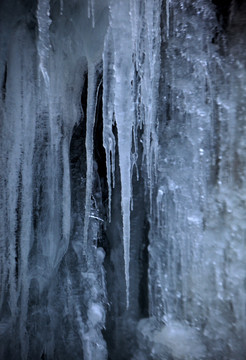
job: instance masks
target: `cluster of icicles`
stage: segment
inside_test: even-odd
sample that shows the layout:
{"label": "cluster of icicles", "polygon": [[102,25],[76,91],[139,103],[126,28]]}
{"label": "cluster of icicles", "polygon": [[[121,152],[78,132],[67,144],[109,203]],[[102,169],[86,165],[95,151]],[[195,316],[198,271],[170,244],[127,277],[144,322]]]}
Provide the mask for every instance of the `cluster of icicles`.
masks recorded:
{"label": "cluster of icicles", "polygon": [[[138,153],[137,129],[143,129],[144,155],[148,173],[148,181],[151,188],[153,181],[153,164],[157,164],[157,152],[156,129],[157,125],[156,106],[160,66],[159,54],[160,48],[160,0],[147,1],[135,0],[128,1],[111,1],[109,5],[109,25],[104,38],[102,55],[103,65],[103,143],[106,154],[107,177],[109,198],[108,214],[109,222],[111,215],[111,190],[114,185],[115,159],[115,149],[116,143],[113,131],[113,124],[117,127],[121,187],[121,209],[123,221],[123,233],[126,291],[127,306],[129,306],[129,273],[130,251],[130,218],[132,191],[132,177],[133,169],[136,164]],[[95,60],[88,57],[88,85],[86,145],[86,156],[87,166],[84,235],[84,250],[86,254],[91,201],[93,174],[93,132],[98,88],[96,87],[97,81],[96,73],[98,64]],[[40,61],[40,70],[48,90],[49,86],[49,79],[46,63],[49,57],[49,29],[51,21],[49,15],[49,0],[39,0],[37,14],[39,30],[39,43],[38,50]],[[91,20],[91,25],[93,29],[97,26],[97,18],[100,14],[94,0],[89,0],[88,5],[88,16]],[[63,12],[63,3],[61,0],[60,6],[61,15]]]}

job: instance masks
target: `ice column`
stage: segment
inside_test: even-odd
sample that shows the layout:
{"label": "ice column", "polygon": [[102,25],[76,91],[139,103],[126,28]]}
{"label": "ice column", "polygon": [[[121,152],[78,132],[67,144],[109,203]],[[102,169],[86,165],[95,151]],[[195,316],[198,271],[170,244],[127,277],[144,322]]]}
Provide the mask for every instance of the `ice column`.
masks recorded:
{"label": "ice column", "polygon": [[97,99],[96,88],[96,73],[95,66],[89,62],[88,75],[88,96],[87,103],[86,126],[86,158],[87,162],[86,183],[86,189],[85,212],[84,235],[84,247],[85,255],[87,252],[87,244],[89,224],[89,219],[91,208],[91,201],[93,178],[93,152],[94,154],[93,146],[94,148],[93,139],[93,134],[95,118],[96,106]]}
{"label": "ice column", "polygon": [[130,251],[130,210],[133,203],[132,198],[131,182],[133,167],[136,163],[138,142],[137,135],[138,129],[142,129],[144,156],[143,162],[146,164],[148,177],[146,183],[152,189],[154,182],[155,173],[153,166],[157,163],[158,149],[158,143],[156,135],[157,125],[157,107],[159,72],[160,30],[159,31],[161,3],[157,0],[152,2],[133,0],[122,2],[110,2],[110,25],[105,39],[103,56],[104,74],[103,86],[104,90],[103,100],[104,130],[104,146],[106,150],[107,173],[109,192],[109,204],[111,195],[111,170],[114,177],[114,146],[115,140],[112,131],[112,127],[115,121],[117,130],[118,140],[121,187],[121,204],[122,210],[125,271],[127,294],[127,307],[129,304],[129,273]]}
{"label": "ice column", "polygon": [[38,53],[40,60],[39,67],[46,85],[47,87],[49,84],[48,66],[50,41],[49,36],[49,29],[51,22],[49,15],[50,15],[50,0],[38,0],[37,14],[38,26],[39,39],[38,40]]}
{"label": "ice column", "polygon": [[[121,200],[123,224],[124,257],[125,267],[127,306],[129,305],[129,273],[130,251],[130,211],[131,189],[131,158],[132,136],[132,129],[134,122],[134,118],[132,96],[132,83],[133,77],[131,35],[131,29],[129,26],[130,19],[129,12],[129,1],[123,2],[112,2],[110,6],[110,26],[105,43],[104,56],[104,69],[110,74],[105,81],[104,108],[105,121],[104,130],[104,138],[107,157],[107,167],[109,170],[110,164],[110,156],[114,151],[112,146],[114,142],[111,127],[113,108],[118,134],[119,162],[120,167],[121,185]],[[109,98],[109,91],[114,91],[114,98]],[[110,174],[108,169],[108,184],[111,186]],[[109,133],[110,137],[106,145],[106,132]],[[114,59],[109,57],[113,49]]]}

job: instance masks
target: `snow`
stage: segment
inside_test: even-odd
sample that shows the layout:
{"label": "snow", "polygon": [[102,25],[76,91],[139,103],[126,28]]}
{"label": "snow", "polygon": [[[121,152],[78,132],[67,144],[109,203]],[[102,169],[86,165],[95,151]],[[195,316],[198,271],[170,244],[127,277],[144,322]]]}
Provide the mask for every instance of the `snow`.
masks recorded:
{"label": "snow", "polygon": [[154,338],[154,342],[161,344],[165,346],[170,349],[173,357],[177,359],[181,359],[185,358],[194,359],[202,358],[205,354],[206,348],[201,342],[199,338],[196,330],[189,327],[176,322],[173,322],[164,327],[159,331],[155,333]]}

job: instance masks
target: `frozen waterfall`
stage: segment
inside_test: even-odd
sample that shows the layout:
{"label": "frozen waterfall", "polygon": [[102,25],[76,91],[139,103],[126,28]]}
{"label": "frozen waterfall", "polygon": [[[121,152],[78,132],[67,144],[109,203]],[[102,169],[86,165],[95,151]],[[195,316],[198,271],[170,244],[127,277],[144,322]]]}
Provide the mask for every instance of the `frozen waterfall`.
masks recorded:
{"label": "frozen waterfall", "polygon": [[0,238],[0,360],[15,360],[244,360],[246,352],[246,59],[246,4],[241,0],[1,0],[0,5]]}

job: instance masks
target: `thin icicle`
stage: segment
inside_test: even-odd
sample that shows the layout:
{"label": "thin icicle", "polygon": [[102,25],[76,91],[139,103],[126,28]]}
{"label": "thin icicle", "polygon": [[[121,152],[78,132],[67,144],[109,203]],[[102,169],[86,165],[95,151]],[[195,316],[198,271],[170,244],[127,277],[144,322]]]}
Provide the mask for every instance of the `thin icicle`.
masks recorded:
{"label": "thin icicle", "polygon": [[63,15],[63,9],[64,3],[63,5],[63,0],[60,0],[60,15]]}
{"label": "thin icicle", "polygon": [[88,88],[87,103],[86,126],[86,159],[87,163],[86,182],[86,190],[85,209],[84,232],[84,251],[86,255],[87,250],[88,234],[90,213],[91,209],[91,199],[93,180],[93,150],[94,146],[93,139],[93,133],[95,120],[96,104],[97,99],[96,88],[96,70],[93,64],[89,63],[88,66]]}
{"label": "thin icicle", "polygon": [[167,39],[169,38],[169,34],[170,22],[170,0],[166,0],[166,35]]}
{"label": "thin icicle", "polygon": [[[30,252],[32,240],[32,219],[30,215],[33,208],[33,200],[29,193],[33,185],[32,181],[33,177],[33,172],[32,165],[34,146],[35,126],[35,122],[29,120],[35,118],[36,105],[34,101],[35,97],[31,83],[26,80],[30,71],[26,70],[23,83],[23,93],[25,88],[25,98],[23,94],[22,100],[23,105],[22,106],[23,112],[22,119],[23,162],[22,171],[21,179],[22,177],[21,214],[21,224],[20,241],[21,245],[20,258],[20,273],[21,279],[20,283],[21,289],[20,288],[21,298],[20,330],[21,338],[21,350],[23,359],[28,355],[28,336],[25,327],[28,311],[28,302],[30,281],[28,274],[28,259]],[[28,59],[28,54],[25,53],[26,57],[24,62],[27,63]],[[24,138],[28,136],[28,141]]]}
{"label": "thin icicle", "polygon": [[95,25],[95,7],[94,0],[91,0],[91,7],[92,21],[92,26],[94,29]]}
{"label": "thin icicle", "polygon": [[95,5],[94,0],[88,0],[88,18],[91,19],[92,23],[92,27],[95,28]]}
{"label": "thin icicle", "polygon": [[114,54],[115,58],[114,62],[115,76],[115,99],[114,103],[115,117],[118,133],[119,163],[120,169],[121,191],[121,204],[123,227],[123,234],[124,256],[126,289],[126,301],[127,309],[129,306],[130,280],[129,274],[130,260],[130,208],[132,191],[131,190],[131,166],[132,132],[134,124],[134,108],[132,90],[134,66],[132,60],[132,40],[131,27],[129,27],[130,20],[130,3],[127,1],[111,5],[111,27],[113,28],[114,44]]}
{"label": "thin icicle", "polygon": [[113,186],[114,188],[115,166],[115,140],[114,135],[112,131],[113,122],[114,102],[114,97],[115,77],[113,65],[114,60],[113,53],[112,34],[108,31],[105,39],[103,57],[103,118],[103,144],[105,149],[106,157],[107,178],[108,188],[108,214],[109,222],[111,222],[111,199],[112,191],[111,176],[113,176]]}
{"label": "thin icicle", "polygon": [[147,4],[145,11],[145,19],[147,36],[144,40],[143,49],[147,55],[143,64],[142,95],[142,101],[144,105],[144,154],[146,163],[148,179],[148,184],[150,191],[150,210],[152,213],[152,194],[154,185],[155,171],[156,164],[157,164],[158,151],[157,121],[157,106],[158,92],[160,69],[159,71],[160,47],[160,26],[159,28],[160,21],[161,5],[159,0]]}
{"label": "thin icicle", "polygon": [[120,166],[121,188],[121,203],[123,223],[123,232],[124,254],[125,269],[126,291],[126,295],[127,309],[129,306],[129,298],[130,282],[129,277],[130,255],[130,214],[131,192],[131,137],[125,136],[125,128],[124,123],[125,117],[119,115],[117,118],[117,109],[116,113],[118,132],[119,161]]}
{"label": "thin icicle", "polygon": [[50,45],[49,29],[51,22],[49,15],[50,15],[50,4],[49,0],[39,0],[38,3],[37,11],[38,29],[39,35],[38,44],[37,51],[38,49],[39,61],[39,67],[42,75],[45,82],[45,84],[48,88],[50,80],[48,73],[48,65]]}
{"label": "thin icicle", "polygon": [[62,231],[64,243],[63,245],[64,247],[64,254],[66,251],[69,243],[70,229],[71,210],[70,203],[71,205],[70,183],[69,165],[68,150],[68,146],[67,141],[63,141],[63,150],[62,148],[63,153],[64,171],[63,175],[62,204],[62,210],[63,214],[62,219]]}

